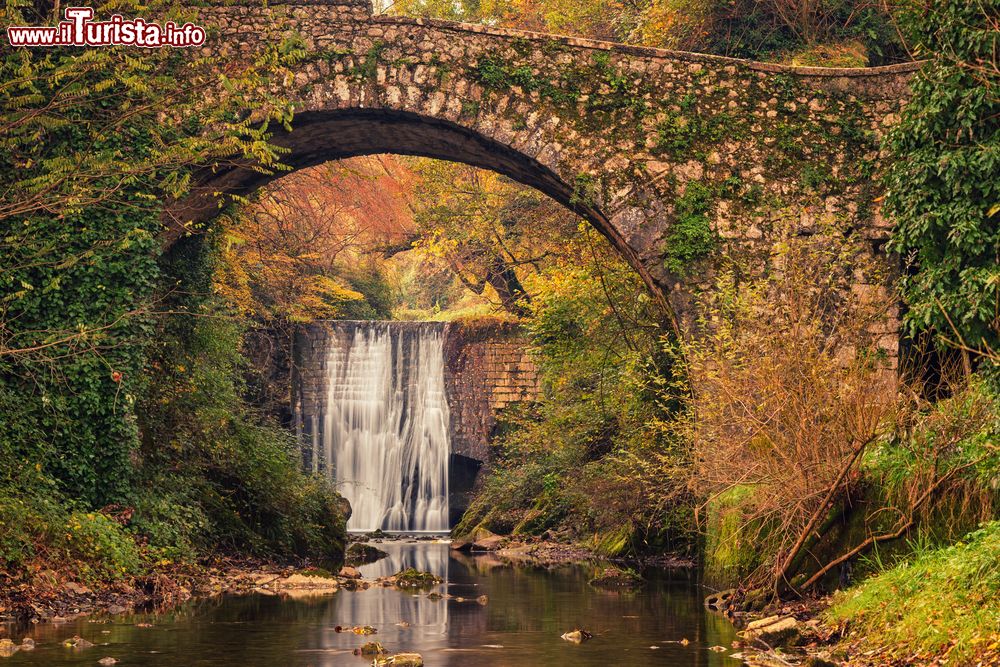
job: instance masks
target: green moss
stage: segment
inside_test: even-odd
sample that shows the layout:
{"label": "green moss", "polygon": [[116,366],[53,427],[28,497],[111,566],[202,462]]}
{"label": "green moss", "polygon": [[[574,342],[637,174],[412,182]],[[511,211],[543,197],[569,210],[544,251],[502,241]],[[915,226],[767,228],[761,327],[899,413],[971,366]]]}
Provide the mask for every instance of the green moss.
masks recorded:
{"label": "green moss", "polygon": [[800,176],[800,183],[803,188],[820,194],[828,185],[835,183],[830,166],[825,162],[812,162],[806,164],[802,169]]}
{"label": "green moss", "polygon": [[479,57],[472,71],[472,77],[489,90],[498,91],[507,90],[514,86],[520,87],[527,91],[536,90],[540,85],[540,81],[532,72],[531,66],[523,65],[515,66],[499,55],[484,55]]}
{"label": "green moss", "polygon": [[479,114],[480,108],[480,103],[476,101],[463,100],[461,110],[461,115],[468,117],[475,117]]}
{"label": "green moss", "polygon": [[743,501],[754,492],[750,486],[736,486],[716,496],[707,505],[705,556],[705,575],[711,581],[722,586],[728,586],[743,580],[761,564],[760,555],[755,545],[756,526],[746,524],[742,511]]}
{"label": "green moss", "polygon": [[665,241],[664,262],[666,267],[671,273],[681,276],[686,274],[693,263],[711,254],[718,244],[718,238],[711,225],[708,215],[713,207],[716,194],[712,188],[700,182],[688,182],[684,193],[675,203],[676,218]]}
{"label": "green moss", "polygon": [[697,107],[695,93],[689,93],[680,101],[680,111],[669,111],[657,127],[657,143],[653,151],[679,157],[698,145],[714,143],[726,138],[740,138],[744,131],[736,116],[727,112],[715,112],[703,111]]}
{"label": "green moss", "polygon": [[414,568],[408,568],[394,575],[396,585],[400,587],[414,588],[429,587],[441,583],[442,579],[432,573],[419,571]]}
{"label": "green moss", "polygon": [[610,557],[617,557],[633,551],[632,547],[634,531],[630,524],[624,524],[602,534],[595,535],[595,539],[594,550],[598,553]]}
{"label": "green moss", "polygon": [[868,55],[864,45],[859,40],[850,40],[840,43],[818,44],[809,46],[795,53],[790,60],[790,64],[797,66],[844,68],[868,67]]}
{"label": "green moss", "polygon": [[532,47],[531,41],[522,37],[515,37],[511,42],[511,47],[519,56],[527,56],[531,53]]}
{"label": "green moss", "polygon": [[382,58],[384,52],[388,47],[384,41],[378,40],[368,49],[362,62],[351,69],[350,73],[352,77],[358,80],[370,80],[376,78],[378,65]]}
{"label": "green moss", "polygon": [[[592,91],[587,100],[586,113],[599,115],[624,110],[631,110],[641,115],[648,111],[644,96],[645,90],[640,86],[635,86],[629,73],[620,71],[612,66],[609,53],[600,52],[593,55],[589,65],[566,64],[558,67],[556,71],[546,75],[538,73],[530,62],[515,62],[495,54],[480,56],[470,71],[471,77],[490,91],[505,91],[517,86],[529,93],[536,93],[561,108],[575,108],[585,90]],[[607,91],[597,92],[606,86]]]}
{"label": "green moss", "polygon": [[769,82],[772,92],[779,101],[784,102],[789,102],[799,95],[802,89],[802,83],[798,78],[790,74],[785,73],[781,73],[770,77]]}
{"label": "green moss", "polygon": [[574,206],[588,207],[593,205],[596,200],[597,185],[596,180],[592,175],[584,173],[579,173],[575,179],[573,192],[570,199],[570,204]]}

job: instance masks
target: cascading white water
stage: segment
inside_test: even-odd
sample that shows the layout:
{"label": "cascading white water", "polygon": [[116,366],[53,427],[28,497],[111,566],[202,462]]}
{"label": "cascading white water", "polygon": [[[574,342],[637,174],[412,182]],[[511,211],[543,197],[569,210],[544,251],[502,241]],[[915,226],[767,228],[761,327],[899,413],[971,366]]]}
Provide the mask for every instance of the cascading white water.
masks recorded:
{"label": "cascading white water", "polygon": [[321,431],[325,460],[330,461],[339,490],[350,501],[353,512],[347,526],[348,530],[447,531],[449,519],[448,496],[449,419],[444,380],[443,325],[435,323],[339,322],[326,357],[328,393]]}

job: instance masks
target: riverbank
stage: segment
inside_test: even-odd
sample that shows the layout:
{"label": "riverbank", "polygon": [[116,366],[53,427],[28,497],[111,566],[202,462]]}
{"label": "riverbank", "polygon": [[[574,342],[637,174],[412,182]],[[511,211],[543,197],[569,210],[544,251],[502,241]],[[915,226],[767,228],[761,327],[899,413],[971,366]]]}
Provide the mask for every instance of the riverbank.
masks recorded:
{"label": "riverbank", "polygon": [[577,542],[565,542],[538,536],[503,536],[479,529],[472,534],[452,540],[451,549],[472,553],[490,553],[499,558],[515,563],[528,563],[539,566],[552,566],[570,563],[597,562],[612,563],[629,567],[692,568],[696,563],[690,558],[673,554],[654,554],[643,557],[626,558],[622,557],[610,557]]}
{"label": "riverbank", "polygon": [[985,666],[1000,665],[1000,523],[992,521],[953,545],[936,548],[920,548],[909,558],[831,596],[771,607],[762,612],[741,619],[741,640],[758,664],[846,665],[852,667],[883,667],[891,665],[940,665]]}
{"label": "riverbank", "polygon": [[138,609],[160,611],[196,598],[207,598],[227,594],[261,593],[266,594],[332,593],[343,587],[349,578],[335,575],[318,568],[302,568],[256,560],[219,560],[207,565],[182,565],[159,568],[146,576],[110,583],[81,584],[65,574],[42,570],[29,581],[15,584],[0,583],[0,629],[3,623],[64,623],[86,616],[124,614]]}
{"label": "riverbank", "polygon": [[[259,559],[220,559],[203,564],[171,564],[158,566],[144,576],[113,582],[80,583],[71,573],[43,570],[33,574],[28,581],[0,581],[0,622],[63,623],[81,617],[106,614],[115,615],[138,609],[162,610],[195,598],[205,598],[228,594],[258,593],[290,595],[323,593],[387,584],[385,580],[364,580],[356,568],[366,562],[377,562],[379,555],[368,561],[351,561],[349,548],[347,566],[335,573],[305,563],[298,566]],[[452,550],[474,556],[488,555],[507,564],[545,568],[576,564],[612,563],[628,570],[646,567],[689,569],[695,565],[692,560],[676,556],[660,555],[644,559],[609,559],[584,546],[534,537],[520,538],[493,536],[473,542],[444,540]],[[435,542],[441,539],[427,536],[374,534],[350,536],[350,544],[383,545],[387,543],[412,544]]]}

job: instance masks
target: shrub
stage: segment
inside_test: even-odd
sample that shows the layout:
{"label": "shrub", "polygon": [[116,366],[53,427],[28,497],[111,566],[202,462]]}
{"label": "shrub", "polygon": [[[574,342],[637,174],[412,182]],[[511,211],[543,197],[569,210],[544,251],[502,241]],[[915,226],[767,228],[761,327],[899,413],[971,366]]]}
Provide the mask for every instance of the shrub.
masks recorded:
{"label": "shrub", "polygon": [[131,534],[116,521],[102,514],[74,508],[73,503],[51,491],[27,496],[7,495],[0,496],[0,562],[6,575],[17,578],[32,569],[54,569],[73,574],[78,580],[89,583],[114,582],[140,573],[143,568],[143,558]]}
{"label": "shrub", "polygon": [[[727,517],[716,529],[726,526],[733,539],[756,542],[760,565],[749,579],[783,586],[807,540],[811,539],[832,505],[848,499],[860,480],[857,459],[884,429],[895,406],[894,372],[882,362],[876,331],[889,306],[885,297],[850,294],[854,268],[863,265],[853,244],[834,235],[823,238],[786,240],[770,275],[737,280],[737,269],[722,274],[715,292],[704,303],[702,338],[685,346],[693,393],[686,430],[693,448],[692,488],[705,499],[727,498]],[[738,518],[738,526],[729,526],[733,516]],[[753,491],[737,494],[737,487]]]}
{"label": "shrub", "polygon": [[53,547],[60,552],[57,562],[63,563],[63,569],[76,574],[84,582],[113,581],[138,574],[142,567],[142,558],[133,537],[116,521],[102,514],[77,510],[70,513],[62,526],[62,531],[53,535]]}
{"label": "shrub", "polygon": [[509,408],[501,417],[495,442],[497,456],[473,502],[454,531],[462,536],[481,526],[494,532],[538,535],[551,530],[566,538],[585,539],[591,546],[608,555],[633,554],[653,547],[686,547],[684,524],[690,519],[679,509],[683,476],[675,474],[685,457],[664,427],[676,408],[674,378],[675,350],[661,341],[656,308],[633,272],[621,259],[600,255],[593,264],[554,266],[531,279],[533,317],[526,322],[544,385],[544,397],[535,404]]}
{"label": "shrub", "polygon": [[886,211],[895,222],[892,246],[908,262],[909,270],[903,273],[903,293],[909,307],[905,318],[912,332],[932,330],[943,344],[980,352],[1000,350],[1000,322],[997,311],[1000,289],[997,258],[1000,251],[1000,111],[997,17],[996,4],[946,0],[938,3],[915,3],[904,14],[904,23],[921,54],[930,58],[911,83],[913,95],[886,144],[893,157],[887,177]]}
{"label": "shrub", "polygon": [[[180,276],[184,291],[174,309],[200,312],[208,317],[167,317],[159,323],[161,331],[151,364],[159,376],[142,402],[141,421],[143,440],[138,478],[137,529],[149,531],[150,544],[168,558],[194,554],[227,553],[288,557],[294,555],[342,559],[345,520],[342,501],[327,481],[305,475],[300,469],[298,446],[293,435],[247,405],[244,399],[246,373],[251,372],[241,351],[245,325],[228,317],[226,305],[201,290],[212,274],[217,256],[216,239],[209,237],[179,242],[168,257],[170,274]],[[187,506],[170,528],[170,513],[178,505]]]}

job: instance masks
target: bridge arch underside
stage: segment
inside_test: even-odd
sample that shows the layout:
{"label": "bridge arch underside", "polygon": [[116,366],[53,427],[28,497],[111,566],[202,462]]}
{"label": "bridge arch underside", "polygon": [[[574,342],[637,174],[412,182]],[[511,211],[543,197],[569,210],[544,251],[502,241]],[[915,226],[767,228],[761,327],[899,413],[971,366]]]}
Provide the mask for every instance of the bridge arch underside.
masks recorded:
{"label": "bridge arch underside", "polygon": [[[296,115],[292,132],[280,131],[271,142],[288,150],[281,158],[282,163],[294,171],[334,160],[373,154],[395,154],[424,157],[458,162],[500,173],[545,194],[586,220],[607,238],[637,272],[657,299],[667,308],[664,290],[616,228],[607,214],[595,203],[584,203],[572,185],[534,158],[468,128],[450,121],[401,110],[354,108],[350,109],[304,112]],[[214,173],[200,180],[194,194],[176,209],[176,214],[186,219],[207,220],[218,211],[217,193],[246,195],[289,172],[264,173],[237,165]]]}

